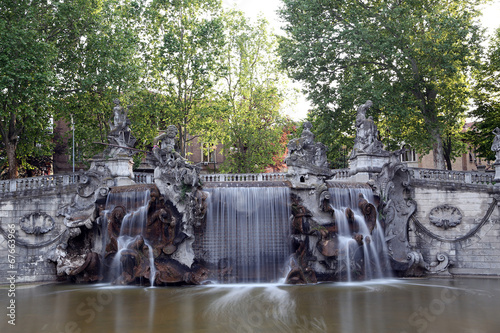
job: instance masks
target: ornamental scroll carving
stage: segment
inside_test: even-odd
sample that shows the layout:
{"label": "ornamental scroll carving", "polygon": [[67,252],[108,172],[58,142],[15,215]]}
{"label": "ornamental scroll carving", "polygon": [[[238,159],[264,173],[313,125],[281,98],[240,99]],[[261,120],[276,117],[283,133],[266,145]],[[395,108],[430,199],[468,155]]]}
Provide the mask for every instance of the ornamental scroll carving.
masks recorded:
{"label": "ornamental scroll carving", "polygon": [[35,212],[33,213],[27,214],[20,219],[20,225],[22,230],[28,234],[33,234],[37,235],[44,234],[52,230],[54,226],[54,219],[49,215],[45,213],[41,212]]}
{"label": "ornamental scroll carving", "polygon": [[455,227],[462,222],[462,214],[458,208],[450,205],[444,204],[446,205],[441,205],[434,208],[430,211],[429,218],[430,222],[436,226],[445,230]]}

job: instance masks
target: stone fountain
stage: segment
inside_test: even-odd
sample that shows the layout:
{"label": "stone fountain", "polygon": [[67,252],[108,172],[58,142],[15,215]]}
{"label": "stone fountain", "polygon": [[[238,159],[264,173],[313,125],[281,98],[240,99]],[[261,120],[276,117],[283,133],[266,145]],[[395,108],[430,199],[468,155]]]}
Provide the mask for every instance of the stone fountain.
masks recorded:
{"label": "stone fountain", "polygon": [[[57,253],[58,271],[60,275],[68,275],[77,281],[93,281],[106,280],[118,284],[164,285],[169,284],[199,284],[210,280],[222,282],[266,282],[285,277],[286,283],[296,284],[335,280],[354,280],[385,277],[391,270],[387,263],[383,224],[377,217],[377,207],[380,203],[368,185],[357,183],[339,183],[333,180],[335,173],[328,168],[325,145],[315,141],[310,122],[306,122],[301,137],[288,142],[289,154],[286,160],[289,170],[285,181],[270,181],[265,183],[243,184],[239,182],[211,183],[201,187],[199,168],[185,160],[176,150],[177,127],[169,126],[164,133],[155,138],[153,151],[147,155],[148,162],[154,166],[154,184],[134,184],[131,170],[129,166],[135,140],[130,132],[126,111],[115,100],[114,117],[109,138],[109,144],[102,157],[94,159],[90,170],[83,175],[74,203],[64,211],[67,223],[76,232],[71,235],[66,248],[60,247]],[[369,153],[385,159],[390,154],[380,149],[380,144],[375,137],[376,129],[372,120],[364,117],[368,103],[358,110],[358,134],[352,158],[356,174],[379,171],[361,166]],[[77,235],[83,225],[89,230]]]}
{"label": "stone fountain", "polygon": [[[271,282],[284,278],[286,283],[301,284],[323,281],[354,281],[391,276],[413,276],[474,272],[475,264],[468,254],[468,248],[476,249],[489,231],[497,229],[499,192],[493,178],[477,173],[446,172],[407,168],[399,159],[400,152],[386,152],[379,140],[376,126],[366,113],[372,103],[368,101],[357,109],[357,132],[349,169],[333,170],[328,168],[325,145],[315,141],[310,124],[306,122],[301,137],[289,141],[286,161],[289,172],[274,178],[268,175],[200,175],[200,168],[181,157],[176,148],[177,128],[170,126],[153,141],[154,149],[147,156],[147,162],[155,168],[149,183],[135,184],[131,160],[135,140],[130,130],[126,110],[115,100],[114,114],[106,151],[93,159],[90,170],[73,175],[70,191],[58,207],[56,213],[60,226],[46,213],[38,211],[22,216],[19,247],[44,247],[41,255],[56,263],[57,277],[80,282],[108,281],[117,284],[165,285],[241,282]],[[478,198],[471,214],[453,204],[473,192]],[[43,242],[37,246],[30,238],[33,233]],[[492,149],[498,153],[498,129]],[[495,248],[495,240],[491,239],[488,244]]]}

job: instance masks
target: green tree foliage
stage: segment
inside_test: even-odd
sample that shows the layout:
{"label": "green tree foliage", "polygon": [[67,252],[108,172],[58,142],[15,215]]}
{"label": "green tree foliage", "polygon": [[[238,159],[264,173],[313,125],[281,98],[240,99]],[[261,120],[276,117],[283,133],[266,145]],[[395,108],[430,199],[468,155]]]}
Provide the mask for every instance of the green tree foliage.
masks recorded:
{"label": "green tree foliage", "polygon": [[[119,92],[124,86],[124,82],[130,80],[131,73],[138,73],[129,57],[135,39],[127,30],[126,20],[116,15],[118,9],[124,9],[123,2],[110,0],[38,1],[28,1],[0,0],[0,134],[8,162],[9,178],[17,178],[19,161],[26,164],[29,157],[52,155],[52,122],[55,118],[62,117],[69,120],[69,114],[74,113],[84,144],[88,145],[91,136],[95,135],[94,129],[104,127],[107,117],[99,114],[103,109],[98,106],[103,103],[104,97],[110,96],[110,91]],[[83,123],[89,127],[83,128]]]}
{"label": "green tree foliage", "polygon": [[53,8],[46,3],[39,3],[35,4],[30,1],[13,1],[1,0],[0,6],[0,134],[7,159],[9,178],[16,178],[18,174],[18,155],[23,162],[30,154],[43,155],[45,148],[49,149],[45,144],[50,133],[50,114],[48,110],[48,96],[50,92],[50,88],[56,80],[56,74],[52,67],[57,58],[57,49],[55,45],[51,27]]}
{"label": "green tree foliage", "polygon": [[[118,97],[124,107],[130,104],[131,96],[137,86],[142,72],[142,61],[139,57],[139,32],[130,1],[106,0],[99,7],[92,6],[92,16],[87,19],[85,30],[79,32],[80,36],[73,46],[65,50],[64,57],[60,58],[59,67],[62,79],[54,99],[55,117],[63,119],[69,123],[72,115],[75,125],[75,132],[76,144],[81,159],[88,159],[103,150],[105,146],[93,144],[93,142],[108,143],[107,137],[113,106],[113,100]],[[129,111],[133,111],[133,106]]]}
{"label": "green tree foliage", "polygon": [[224,52],[224,61],[227,71],[222,87],[223,95],[228,105],[224,118],[219,124],[221,129],[217,137],[224,147],[226,158],[221,168],[223,172],[245,173],[252,172],[262,172],[266,167],[275,165],[280,162],[275,157],[282,156],[286,147],[280,142],[287,125],[280,113],[280,109],[283,101],[283,93],[280,89],[278,68],[277,60],[273,53],[277,47],[274,39],[267,30],[267,22],[261,19],[254,25],[250,24],[240,12],[231,11],[226,14],[226,34],[227,42]]}
{"label": "green tree foliage", "polygon": [[420,153],[426,153],[433,148],[435,168],[445,169],[445,160],[450,168],[452,158],[461,151],[449,145],[460,145],[459,135],[465,116],[470,89],[467,77],[471,68],[477,64],[481,50],[481,32],[476,20],[479,14],[477,7],[482,1],[467,0],[441,1],[426,0],[360,1],[284,0],[284,5],[280,12],[281,16],[287,23],[285,30],[288,35],[280,41],[280,53],[283,59],[282,65],[287,68],[293,78],[304,82],[309,97],[316,107],[310,117],[314,125],[317,138],[331,146],[331,154],[350,142],[343,138],[352,137],[356,106],[370,99],[375,103],[371,111],[378,124],[380,132],[389,146],[404,143],[409,144]]}
{"label": "green tree foliage", "polygon": [[474,103],[476,107],[473,113],[477,120],[476,124],[466,133],[467,140],[476,150],[478,156],[491,161],[495,160],[495,154],[491,150],[492,143],[494,136],[493,131],[496,127],[500,127],[500,28],[496,30],[490,42],[486,60],[475,74],[477,84],[474,90]]}
{"label": "green tree foliage", "polygon": [[175,124],[179,131],[179,143],[181,151],[181,155],[185,156],[187,143],[198,136],[206,137],[216,129],[216,122],[220,117],[220,107],[216,102],[214,85],[221,76],[223,72],[220,59],[224,43],[223,24],[221,14],[221,4],[219,0],[186,0],[170,1],[154,0],[150,3],[145,2],[145,19],[144,24],[146,31],[144,38],[145,51],[144,55],[148,68],[148,76],[144,83],[146,88],[167,98],[168,102],[164,104],[165,109],[159,110],[158,116],[164,123],[168,120],[171,124]]}

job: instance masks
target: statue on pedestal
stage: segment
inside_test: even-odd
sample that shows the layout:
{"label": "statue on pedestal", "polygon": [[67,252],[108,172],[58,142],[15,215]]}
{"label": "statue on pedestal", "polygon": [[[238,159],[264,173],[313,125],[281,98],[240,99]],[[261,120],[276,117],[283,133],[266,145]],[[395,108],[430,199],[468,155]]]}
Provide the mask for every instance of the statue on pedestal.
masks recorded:
{"label": "statue on pedestal", "polygon": [[357,111],[356,124],[356,136],[352,153],[351,158],[354,158],[358,153],[377,154],[384,152],[383,148],[383,144],[378,139],[378,131],[376,125],[373,120],[371,116],[366,119],[366,113],[373,104],[369,99],[366,103],[358,107]]}
{"label": "statue on pedestal", "polygon": [[312,124],[309,122],[305,122],[303,131],[300,138],[292,139],[288,144],[288,156],[285,161],[289,169],[301,170],[314,175],[330,175],[331,171],[330,171],[326,155],[327,147],[323,144],[319,142],[315,142],[315,135],[311,132]]}
{"label": "statue on pedestal", "polygon": [[175,183],[188,185],[194,187],[198,185],[199,181],[199,168],[195,165],[191,164],[188,160],[182,157],[176,150],[176,138],[178,131],[175,125],[169,125],[164,133],[161,134],[154,138],[153,143],[154,147],[152,153],[151,163],[158,169],[158,174],[161,174],[163,178],[168,179],[168,183]]}
{"label": "statue on pedestal", "polygon": [[132,149],[137,139],[132,135],[129,127],[130,121],[127,117],[127,113],[128,109],[123,108],[120,104],[119,99],[115,99],[114,102],[115,106],[113,109],[114,115],[112,121],[110,124],[110,131],[108,135],[108,141],[110,145],[107,152],[108,155],[115,156],[119,154],[124,154],[131,155],[133,154],[132,150],[125,149],[127,147]]}
{"label": "statue on pedestal", "polygon": [[495,152],[495,155],[496,159],[494,163],[495,171],[494,181],[498,183],[496,184],[499,185],[500,183],[500,128],[497,127],[492,133],[495,134],[495,139],[494,137],[493,143],[491,147],[491,150]]}
{"label": "statue on pedestal", "polygon": [[492,133],[495,134],[495,139],[494,137],[493,143],[491,147],[491,150],[495,152],[495,158],[496,156],[495,164],[500,164],[500,128],[497,127]]}

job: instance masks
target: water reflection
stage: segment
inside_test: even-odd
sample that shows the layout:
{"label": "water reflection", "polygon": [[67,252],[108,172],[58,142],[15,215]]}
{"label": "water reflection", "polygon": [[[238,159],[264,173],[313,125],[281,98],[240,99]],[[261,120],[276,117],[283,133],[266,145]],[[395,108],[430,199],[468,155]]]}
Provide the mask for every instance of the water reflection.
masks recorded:
{"label": "water reflection", "polygon": [[[73,285],[47,285],[23,287],[19,285],[16,294],[16,327],[8,325],[4,314],[0,324],[0,332],[148,332],[205,332],[209,333],[238,332],[387,332],[447,332],[476,333],[497,332],[500,325],[500,317],[497,312],[500,307],[500,279],[465,279],[437,280],[388,280],[379,282],[322,284],[309,286],[290,286],[273,284],[151,288],[135,287],[113,287],[106,285],[77,286]],[[8,304],[7,292],[0,292],[0,304]]]}

